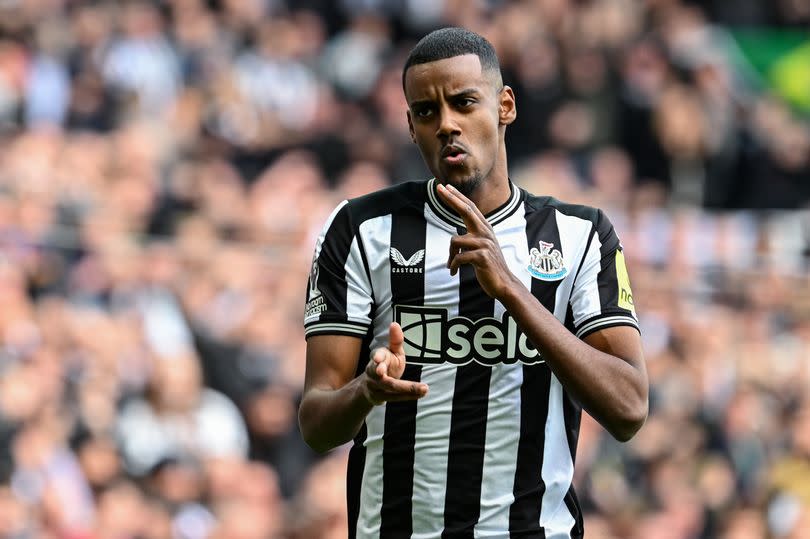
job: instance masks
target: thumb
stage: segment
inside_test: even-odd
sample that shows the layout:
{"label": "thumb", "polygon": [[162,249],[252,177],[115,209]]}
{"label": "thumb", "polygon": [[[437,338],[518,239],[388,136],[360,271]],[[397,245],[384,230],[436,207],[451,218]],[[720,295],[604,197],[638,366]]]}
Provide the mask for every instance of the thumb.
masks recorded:
{"label": "thumb", "polygon": [[401,327],[398,323],[394,322],[389,327],[389,350],[397,356],[402,357],[405,355],[404,346],[404,335]]}

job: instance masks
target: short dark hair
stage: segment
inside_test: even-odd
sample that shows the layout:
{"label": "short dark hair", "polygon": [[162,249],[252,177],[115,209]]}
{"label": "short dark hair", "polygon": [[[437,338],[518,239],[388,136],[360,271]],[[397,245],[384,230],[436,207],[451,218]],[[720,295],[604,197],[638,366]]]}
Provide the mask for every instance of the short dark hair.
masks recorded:
{"label": "short dark hair", "polygon": [[478,55],[483,71],[494,70],[500,75],[500,64],[493,45],[481,35],[461,27],[447,27],[433,31],[422,38],[411,51],[403,67],[402,76],[403,91],[405,86],[405,77],[408,70],[412,66],[468,54]]}

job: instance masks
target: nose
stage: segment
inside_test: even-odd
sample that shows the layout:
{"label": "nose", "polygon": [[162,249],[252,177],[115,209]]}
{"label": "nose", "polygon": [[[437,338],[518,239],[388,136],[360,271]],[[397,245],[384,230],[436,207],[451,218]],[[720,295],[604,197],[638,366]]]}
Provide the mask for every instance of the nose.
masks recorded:
{"label": "nose", "polygon": [[461,134],[461,130],[457,121],[456,116],[450,107],[444,105],[439,112],[438,125],[436,135],[439,139],[444,140]]}

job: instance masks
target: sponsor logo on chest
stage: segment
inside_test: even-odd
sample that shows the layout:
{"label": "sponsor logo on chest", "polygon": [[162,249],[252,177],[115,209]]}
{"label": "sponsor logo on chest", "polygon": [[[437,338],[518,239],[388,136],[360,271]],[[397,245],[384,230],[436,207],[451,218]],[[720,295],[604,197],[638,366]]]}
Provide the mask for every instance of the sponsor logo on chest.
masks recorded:
{"label": "sponsor logo on chest", "polygon": [[424,268],[422,262],[424,259],[425,253],[425,249],[420,249],[408,258],[407,258],[395,247],[390,248],[391,272],[393,274],[403,274],[424,273]]}
{"label": "sponsor logo on chest", "polygon": [[394,309],[394,319],[403,329],[407,361],[414,364],[431,365],[447,363],[463,365],[474,361],[485,366],[494,366],[498,364],[513,364],[519,362],[530,365],[545,362],[542,357],[519,328],[513,318],[507,312],[499,319],[492,317],[484,317],[473,320],[462,316],[451,317],[445,308],[397,305]]}

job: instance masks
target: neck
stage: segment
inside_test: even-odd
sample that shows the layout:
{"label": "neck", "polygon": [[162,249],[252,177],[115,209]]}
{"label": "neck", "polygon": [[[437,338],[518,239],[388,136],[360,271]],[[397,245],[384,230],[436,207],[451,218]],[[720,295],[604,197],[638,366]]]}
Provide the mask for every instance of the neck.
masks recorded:
{"label": "neck", "polygon": [[506,157],[505,146],[501,145],[495,165],[488,175],[468,197],[474,202],[481,212],[485,215],[507,202],[511,194],[510,185],[506,163]]}

